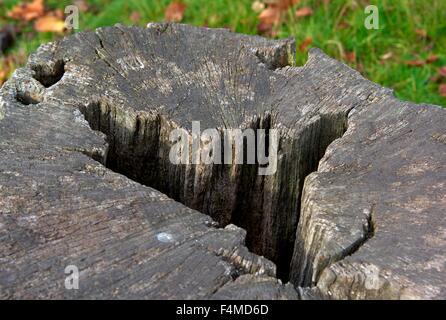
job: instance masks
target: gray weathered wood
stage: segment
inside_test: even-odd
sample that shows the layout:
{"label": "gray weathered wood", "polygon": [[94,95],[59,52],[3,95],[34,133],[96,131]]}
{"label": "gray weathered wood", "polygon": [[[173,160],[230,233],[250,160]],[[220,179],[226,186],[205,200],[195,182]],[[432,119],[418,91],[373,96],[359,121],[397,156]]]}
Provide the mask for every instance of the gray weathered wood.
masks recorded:
{"label": "gray weathered wood", "polygon": [[[441,213],[445,203],[445,111],[434,106],[420,106],[395,100],[390,91],[366,80],[357,72],[313,48],[304,67],[293,67],[294,41],[286,40],[275,41],[218,30],[171,24],[152,24],[146,29],[118,26],[73,35],[55,43],[43,45],[0,91],[0,294],[2,298],[161,298],[267,299],[444,297],[444,220]],[[169,160],[169,131],[179,127],[191,130],[191,121],[201,121],[201,128],[273,128],[280,131],[279,168],[273,176],[258,176],[256,165],[172,165]],[[63,269],[72,263],[81,269],[80,290],[65,290]],[[276,265],[259,254],[277,263],[278,276],[304,288],[295,288],[276,279]]]}
{"label": "gray weathered wood", "polygon": [[316,285],[325,294],[335,298],[434,299],[446,297],[446,280],[445,273],[446,251],[445,225],[446,193],[446,111],[438,107],[401,102],[391,96],[376,97],[369,107],[358,107],[352,112],[348,122],[349,128],[344,136],[329,147],[316,172],[307,177],[303,193],[301,219],[299,225],[292,267],[292,282],[302,286]]}

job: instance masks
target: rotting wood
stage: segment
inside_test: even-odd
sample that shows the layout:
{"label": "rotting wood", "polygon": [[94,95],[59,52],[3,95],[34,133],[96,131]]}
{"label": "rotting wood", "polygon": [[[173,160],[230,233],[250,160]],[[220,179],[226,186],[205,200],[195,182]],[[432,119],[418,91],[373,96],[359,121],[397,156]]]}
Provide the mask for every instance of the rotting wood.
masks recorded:
{"label": "rotting wood", "polygon": [[[444,256],[445,158],[445,111],[437,107],[399,102],[390,91],[366,80],[357,72],[313,48],[304,67],[293,67],[294,41],[286,40],[275,41],[218,30],[171,24],[151,24],[148,29],[117,26],[71,36],[55,43],[43,45],[0,91],[0,232],[2,236],[0,283],[2,298],[260,298],[434,298],[445,297]],[[169,131],[179,127],[190,130],[191,121],[200,121],[202,128],[274,128],[280,131],[279,164],[275,176],[258,176],[256,165],[217,165],[180,166],[169,163]],[[82,270],[80,290],[65,290],[63,269],[72,263]],[[275,265],[260,254],[277,263],[279,278],[307,288],[295,288],[276,279]]]}

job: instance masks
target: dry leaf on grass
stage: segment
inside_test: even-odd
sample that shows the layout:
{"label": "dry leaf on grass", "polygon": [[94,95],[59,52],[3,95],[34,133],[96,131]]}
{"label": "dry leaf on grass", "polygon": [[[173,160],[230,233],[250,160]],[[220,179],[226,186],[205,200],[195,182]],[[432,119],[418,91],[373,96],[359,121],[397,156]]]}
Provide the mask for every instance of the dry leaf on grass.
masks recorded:
{"label": "dry leaf on grass", "polygon": [[429,81],[433,83],[438,83],[444,78],[441,75],[437,74],[429,78]]}
{"label": "dry leaf on grass", "polygon": [[304,7],[300,9],[299,9],[295,12],[295,16],[298,18],[310,16],[313,14],[313,10],[309,7]]}
{"label": "dry leaf on grass", "polygon": [[446,66],[439,68],[437,74],[436,74],[429,79],[430,82],[435,83],[440,83],[445,77],[446,79]]}
{"label": "dry leaf on grass", "polygon": [[337,26],[338,29],[347,29],[351,27],[351,26],[348,22],[344,21],[341,21]]}
{"label": "dry leaf on grass", "polygon": [[137,23],[141,20],[141,16],[139,12],[135,11],[133,11],[130,16],[129,18],[133,23]]}
{"label": "dry leaf on grass", "polygon": [[380,60],[385,61],[391,59],[393,57],[393,53],[392,52],[388,52],[384,54],[380,57]]}
{"label": "dry leaf on grass", "polygon": [[83,12],[87,12],[89,9],[89,7],[86,1],[84,0],[75,0],[73,4],[78,7],[79,11]]}
{"label": "dry leaf on grass", "polygon": [[431,63],[435,62],[440,58],[437,55],[433,54],[431,54],[426,60],[427,63]]}
{"label": "dry leaf on grass", "polygon": [[422,29],[416,29],[415,32],[418,36],[422,38],[426,38],[428,37],[427,32],[426,30]]}
{"label": "dry leaf on grass", "polygon": [[356,62],[356,53],[354,52],[345,52],[344,56],[344,60],[348,62],[352,63]]}
{"label": "dry leaf on grass", "polygon": [[27,57],[24,52],[20,51],[20,52],[8,55],[4,57],[0,58],[0,86],[6,81],[11,73],[16,69],[21,66],[25,64]]}
{"label": "dry leaf on grass", "polygon": [[259,20],[264,24],[273,26],[279,24],[281,16],[281,10],[276,6],[269,6],[261,12],[259,16]]}
{"label": "dry leaf on grass", "polygon": [[446,99],[446,84],[441,84],[439,87],[439,92],[440,96],[445,97]]}
{"label": "dry leaf on grass", "polygon": [[298,0],[275,0],[273,3],[281,10],[285,11],[292,7],[294,5],[298,3],[300,1]]}
{"label": "dry leaf on grass", "polygon": [[257,26],[257,30],[259,34],[270,36],[272,36],[276,33],[274,32],[273,31],[273,25],[260,22]]}
{"label": "dry leaf on grass", "polygon": [[303,42],[299,45],[299,49],[301,52],[305,52],[308,48],[313,42],[313,39],[311,37],[307,37],[307,38],[303,40]]}
{"label": "dry leaf on grass", "polygon": [[165,13],[165,20],[168,22],[180,22],[183,20],[185,9],[186,11],[186,5],[182,3],[178,2],[173,2],[166,8]]}
{"label": "dry leaf on grass", "polygon": [[275,5],[270,5],[262,11],[258,17],[260,21],[257,27],[258,32],[262,34],[272,36],[274,35],[273,28],[278,25],[280,24],[281,19],[281,15],[282,13],[279,7]]}
{"label": "dry leaf on grass", "polygon": [[426,61],[422,60],[412,60],[410,61],[406,61],[405,64],[409,66],[421,67],[425,65],[426,63]]}
{"label": "dry leaf on grass", "polygon": [[29,3],[21,3],[13,7],[7,14],[7,16],[13,19],[18,20],[22,20],[29,21],[35,19],[44,15],[44,7],[43,0],[35,0]]}
{"label": "dry leaf on grass", "polygon": [[0,70],[0,85],[2,85],[6,80],[7,74],[5,70]]}
{"label": "dry leaf on grass", "polygon": [[61,33],[64,31],[65,27],[65,21],[59,17],[57,16],[52,14],[48,14],[48,15],[41,17],[37,19],[34,25],[34,29],[39,32],[56,32]]}
{"label": "dry leaf on grass", "polygon": [[290,8],[294,5],[298,3],[299,0],[271,0],[266,2],[268,4],[265,8],[265,2],[260,1],[255,1],[253,4],[252,9],[257,12],[260,12],[258,18],[260,21],[257,27],[258,32],[264,34],[268,35],[273,36],[274,34],[273,28],[281,23],[282,15]]}

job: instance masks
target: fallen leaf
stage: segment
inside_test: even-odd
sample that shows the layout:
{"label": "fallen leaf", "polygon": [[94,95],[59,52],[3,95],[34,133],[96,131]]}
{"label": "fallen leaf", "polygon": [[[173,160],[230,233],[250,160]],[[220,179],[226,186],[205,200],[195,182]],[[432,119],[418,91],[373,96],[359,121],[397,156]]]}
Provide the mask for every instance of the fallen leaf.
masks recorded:
{"label": "fallen leaf", "polygon": [[351,27],[351,26],[348,22],[344,21],[341,21],[337,26],[338,29],[347,29]]}
{"label": "fallen leaf", "polygon": [[273,27],[271,24],[266,24],[261,22],[257,25],[257,29],[258,33],[263,34],[265,34],[271,32]]}
{"label": "fallen leaf", "polygon": [[37,19],[34,25],[34,29],[39,32],[54,32],[61,33],[64,31],[65,27],[65,21],[62,19],[54,15],[50,14],[43,17]]}
{"label": "fallen leaf", "polygon": [[442,66],[444,67],[439,68],[438,72],[440,76],[441,75],[442,77],[446,77],[446,66]]}
{"label": "fallen leaf", "polygon": [[277,0],[273,3],[280,9],[284,11],[288,10],[289,8],[293,6],[299,2],[299,0]]}
{"label": "fallen leaf", "polygon": [[411,66],[420,67],[425,65],[427,63],[423,60],[413,60],[409,61],[406,61],[405,64]]}
{"label": "fallen leaf", "polygon": [[300,51],[305,52],[309,46],[313,43],[313,39],[310,37],[306,37],[308,38],[304,39],[302,43],[300,44],[299,49]]}
{"label": "fallen leaf", "polygon": [[439,87],[439,92],[440,96],[445,97],[446,99],[446,84],[441,84]]}
{"label": "fallen leaf", "polygon": [[363,76],[367,77],[367,75],[365,71],[364,65],[362,63],[358,63],[356,67],[355,67],[357,71],[359,71]]}
{"label": "fallen leaf", "polygon": [[55,10],[50,12],[46,15],[52,15],[60,19],[64,19],[65,16],[63,11],[61,9],[57,9]]}
{"label": "fallen leaf", "polygon": [[165,13],[165,20],[168,22],[180,22],[183,20],[185,9],[186,11],[186,5],[180,2],[173,2],[166,8]]}
{"label": "fallen leaf", "polygon": [[435,45],[434,43],[430,42],[425,46],[423,47],[423,51],[428,52],[432,51]]}
{"label": "fallen leaf", "polygon": [[444,78],[439,74],[437,74],[435,75],[431,77],[430,77],[429,81],[433,83],[438,83]]}
{"label": "fallen leaf", "polygon": [[75,0],[73,4],[78,7],[79,11],[83,12],[87,12],[89,9],[89,7],[85,0]]}
{"label": "fallen leaf", "polygon": [[344,55],[345,62],[346,61],[352,63],[356,62],[356,53],[354,52],[346,52]]}
{"label": "fallen leaf", "polygon": [[393,53],[392,52],[388,52],[384,54],[380,57],[380,60],[384,60],[383,61],[391,59],[393,57]]}
{"label": "fallen leaf", "polygon": [[27,57],[27,56],[22,50],[9,55],[5,57],[0,58],[0,86],[5,82],[15,69],[25,64]]}
{"label": "fallen leaf", "polygon": [[432,63],[438,60],[440,58],[437,55],[433,54],[431,54],[426,60],[427,63]]}
{"label": "fallen leaf", "polygon": [[13,7],[7,14],[7,16],[13,19],[18,20],[22,20],[29,21],[35,19],[44,15],[44,7],[43,0],[35,0],[29,3],[21,3]]}
{"label": "fallen leaf", "polygon": [[251,7],[252,9],[255,13],[259,13],[263,10],[265,9],[265,3],[262,2],[257,0],[253,2]]}
{"label": "fallen leaf", "polygon": [[427,31],[423,29],[416,29],[415,32],[419,37],[423,38],[427,38]]}
{"label": "fallen leaf", "polygon": [[295,12],[295,16],[299,18],[304,17],[311,16],[313,14],[313,10],[309,7],[304,7],[300,9],[299,9]]}
{"label": "fallen leaf", "polygon": [[270,6],[269,6],[261,12],[258,18],[262,24],[269,25],[271,26],[279,24],[281,17],[281,12],[279,8],[279,7],[272,5]]}
{"label": "fallen leaf", "polygon": [[6,71],[4,70],[0,70],[0,86],[6,81],[7,75]]}
{"label": "fallen leaf", "polygon": [[133,11],[130,16],[129,19],[134,23],[138,23],[140,21],[141,17],[140,13],[136,11]]}

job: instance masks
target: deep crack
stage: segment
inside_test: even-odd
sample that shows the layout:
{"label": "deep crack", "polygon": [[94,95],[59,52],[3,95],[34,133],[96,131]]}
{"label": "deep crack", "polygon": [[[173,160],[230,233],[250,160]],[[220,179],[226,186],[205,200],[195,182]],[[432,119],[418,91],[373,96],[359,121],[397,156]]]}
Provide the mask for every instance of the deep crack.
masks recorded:
{"label": "deep crack", "polygon": [[[300,209],[300,199],[305,177],[316,169],[329,144],[346,131],[347,120],[345,115],[333,116],[321,116],[304,128],[300,138],[290,143],[281,141],[285,153],[275,177],[257,176],[258,165],[237,165],[235,169],[227,165],[209,165],[203,168],[197,166],[175,165],[169,162],[169,133],[176,126],[159,114],[147,113],[128,113],[117,107],[110,105],[104,99],[79,108],[92,129],[106,133],[109,145],[107,157],[102,161],[105,166],[138,182],[156,189],[192,208],[209,215],[223,226],[232,223],[247,230],[246,245],[254,253],[265,256],[277,264],[277,276],[284,281],[289,280],[289,267],[293,252],[296,231]],[[252,125],[253,128],[270,128],[273,124],[272,116],[259,117]],[[202,179],[198,187],[194,184],[198,179]],[[275,207],[270,204],[277,203]]]}

